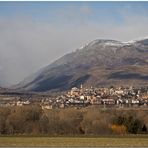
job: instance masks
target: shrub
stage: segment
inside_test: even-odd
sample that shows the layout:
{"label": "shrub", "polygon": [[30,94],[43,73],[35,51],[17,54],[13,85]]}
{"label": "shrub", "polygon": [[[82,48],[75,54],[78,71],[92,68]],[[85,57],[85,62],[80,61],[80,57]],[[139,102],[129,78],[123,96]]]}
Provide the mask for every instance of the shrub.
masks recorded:
{"label": "shrub", "polygon": [[113,133],[117,134],[121,134],[122,135],[127,133],[127,127],[123,125],[114,125],[114,123],[111,127]]}

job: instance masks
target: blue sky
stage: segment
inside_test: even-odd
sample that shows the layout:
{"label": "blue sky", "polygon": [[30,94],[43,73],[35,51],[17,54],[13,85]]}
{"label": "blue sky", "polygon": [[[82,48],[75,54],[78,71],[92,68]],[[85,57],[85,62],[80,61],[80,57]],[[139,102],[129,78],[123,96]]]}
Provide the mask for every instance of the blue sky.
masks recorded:
{"label": "blue sky", "polygon": [[[87,13],[87,21],[93,21],[97,22],[101,21],[112,20],[116,23],[119,24],[124,21],[123,11],[127,11],[127,13],[134,14],[138,14],[147,16],[148,10],[148,2],[120,2],[122,1],[116,2],[66,2],[58,2],[52,1],[54,2],[0,2],[0,16],[5,17],[14,17],[21,16],[30,17],[35,20],[42,21],[48,21],[57,22],[57,21],[61,15],[57,13],[64,13],[62,14],[68,13],[66,14],[71,13],[71,9],[78,11],[80,15],[86,15]],[[64,21],[69,18],[64,17]],[[84,12],[80,10],[84,8]],[[73,20],[71,18],[71,21],[76,21],[75,19]]]}
{"label": "blue sky", "polygon": [[37,71],[41,68],[49,64],[58,58],[70,52],[74,51],[84,45],[93,40],[98,39],[112,39],[122,41],[127,41],[144,37],[148,36],[148,2],[78,2],[2,2],[1,0],[0,5],[0,85],[11,85],[17,83],[23,79],[27,76]]}

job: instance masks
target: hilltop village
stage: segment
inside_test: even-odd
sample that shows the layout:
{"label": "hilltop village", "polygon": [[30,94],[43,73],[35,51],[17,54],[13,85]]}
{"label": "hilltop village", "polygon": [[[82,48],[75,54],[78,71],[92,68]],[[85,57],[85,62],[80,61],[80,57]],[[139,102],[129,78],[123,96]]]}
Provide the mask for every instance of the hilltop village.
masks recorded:
{"label": "hilltop village", "polygon": [[148,87],[137,89],[133,87],[128,87],[124,88],[124,87],[96,88],[97,87],[84,88],[82,84],[79,88],[75,87],[74,87],[69,91],[61,95],[56,96],[42,95],[8,95],[1,94],[0,97],[0,106],[21,106],[37,104],[41,106],[43,110],[44,109],[53,109],[60,108],[62,109],[70,107],[79,108],[86,107],[92,105],[93,105],[104,108],[111,107],[119,108],[130,107],[148,107]]}

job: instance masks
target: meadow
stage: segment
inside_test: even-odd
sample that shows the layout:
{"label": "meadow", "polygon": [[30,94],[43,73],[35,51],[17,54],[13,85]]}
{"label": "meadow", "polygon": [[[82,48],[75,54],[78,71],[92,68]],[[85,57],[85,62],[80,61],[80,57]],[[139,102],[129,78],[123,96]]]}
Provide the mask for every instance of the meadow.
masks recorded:
{"label": "meadow", "polygon": [[0,137],[0,147],[12,147],[17,146],[15,147],[24,146],[32,147],[32,146],[36,147],[36,146],[40,147],[40,146],[44,147],[48,146],[49,147],[105,147],[103,146],[108,147],[148,147],[148,135],[144,135],[146,136],[122,136],[96,137],[30,137],[24,136],[18,137],[20,136],[4,137]]}

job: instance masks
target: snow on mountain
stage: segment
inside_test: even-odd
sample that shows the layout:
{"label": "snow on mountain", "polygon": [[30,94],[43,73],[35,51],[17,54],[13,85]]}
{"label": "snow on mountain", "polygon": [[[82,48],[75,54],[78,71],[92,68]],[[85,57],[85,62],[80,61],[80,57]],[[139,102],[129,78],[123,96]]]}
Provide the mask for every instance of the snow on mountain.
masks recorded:
{"label": "snow on mountain", "polygon": [[146,37],[144,40],[135,40],[127,42],[123,42],[112,40],[98,39],[86,44],[74,52],[67,54],[41,70],[37,73],[26,79],[15,87],[17,88],[34,91],[63,90],[71,89],[69,88],[76,87],[82,84],[87,86],[112,85],[143,85],[147,84],[148,80],[148,61],[147,63],[148,55],[147,51],[148,47],[148,42]]}
{"label": "snow on mountain", "polygon": [[128,45],[134,44],[138,42],[140,42],[144,40],[148,40],[148,36],[144,37],[138,38],[137,39],[128,41],[126,42],[122,42],[123,44]]}

